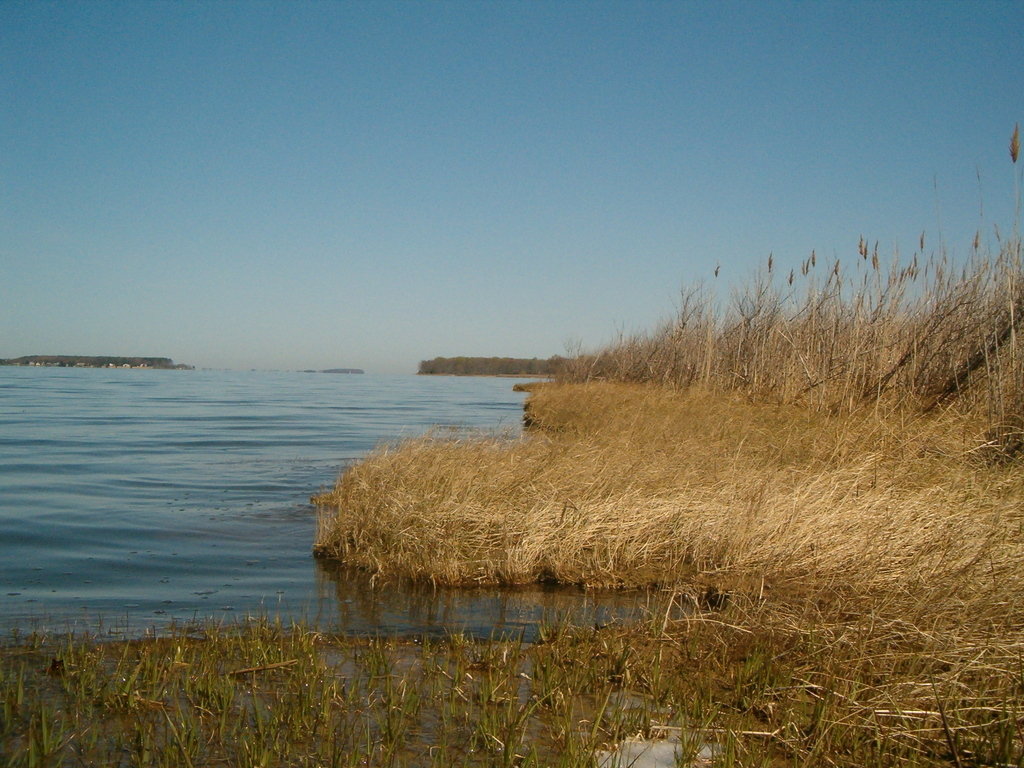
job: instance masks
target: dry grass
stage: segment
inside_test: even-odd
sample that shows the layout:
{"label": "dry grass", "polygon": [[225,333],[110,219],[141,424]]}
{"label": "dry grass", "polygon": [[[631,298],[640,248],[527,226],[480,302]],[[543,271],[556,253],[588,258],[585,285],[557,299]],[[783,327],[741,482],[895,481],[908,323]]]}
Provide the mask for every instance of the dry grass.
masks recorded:
{"label": "dry grass", "polygon": [[966,264],[955,267],[944,254],[926,256],[924,234],[910,262],[893,259],[888,267],[862,238],[853,263],[823,262],[813,252],[800,269],[785,276],[775,274],[771,257],[765,270],[725,301],[705,287],[685,291],[676,317],[653,331],[623,338],[596,353],[579,353],[567,361],[560,379],[573,382],[600,380],[656,383],[683,389],[696,386],[719,392],[737,392],[767,402],[798,404],[828,412],[853,411],[879,403],[926,411],[953,403],[960,409],[984,416],[993,446],[1011,455],[1021,450],[1024,421],[1024,353],[1019,326],[1024,318],[1024,272],[1019,235],[1000,241],[996,253],[985,251],[978,235]]}
{"label": "dry grass", "polygon": [[1024,478],[1013,462],[990,462],[978,453],[986,420],[949,408],[929,413],[872,409],[830,415],[799,407],[755,402],[733,393],[609,382],[543,385],[530,394],[527,415],[532,427],[524,438],[418,439],[383,448],[344,474],[334,492],[322,498],[320,551],[381,573],[450,583],[555,580],[602,586],[669,585],[689,613],[644,626],[572,631],[537,646],[531,674],[542,694],[574,708],[569,690],[607,702],[624,691],[653,703],[639,724],[631,714],[612,737],[697,733],[698,739],[722,745],[717,764],[735,766],[863,766],[1020,765],[1024,757],[1024,684],[1020,628],[1024,619]]}
{"label": "dry grass", "polygon": [[[704,286],[685,291],[676,316],[660,328],[566,360],[558,384],[533,391],[525,418],[533,433],[525,439],[489,438],[458,440],[428,437],[381,448],[342,475],[335,490],[322,496],[316,551],[383,574],[449,583],[559,581],[598,586],[633,586],[695,578],[757,582],[759,594],[789,582],[901,606],[956,611],[967,605],[1016,614],[1021,587],[1024,488],[1013,466],[1024,450],[1024,260],[1019,225],[990,247],[977,236],[966,262],[955,266],[941,249],[927,256],[924,234],[910,260],[886,263],[862,237],[851,265],[811,257],[787,275],[779,275],[770,256],[765,270],[724,301]],[[1010,152],[1015,164],[1019,139],[1015,129]]]}
{"label": "dry grass", "polygon": [[598,632],[556,645],[566,675],[615,661],[607,679],[639,689],[672,712],[682,734],[697,726],[723,740],[722,765],[1021,765],[1024,760],[1024,682],[1020,628],[1024,623],[1024,371],[1024,275],[1019,228],[990,254],[977,238],[969,261],[956,269],[941,255],[926,259],[924,238],[910,261],[883,266],[876,249],[861,241],[855,265],[821,264],[815,255],[789,277],[767,270],[725,303],[702,287],[685,293],[677,317],[660,328],[569,359],[558,383],[535,387],[527,401],[526,436],[449,439],[435,435],[382,447],[343,474],[334,490],[321,496],[317,551],[389,577],[409,577],[443,583],[562,581],[601,587],[665,586],[693,610],[683,619],[613,637]]}
{"label": "dry grass", "polygon": [[322,496],[317,551],[387,576],[412,577],[442,583],[561,581],[598,586],[633,586],[698,581],[734,588],[740,584],[762,596],[793,590],[886,606],[906,617],[972,611],[977,615],[1018,616],[1024,604],[1024,481],[1013,467],[982,462],[974,454],[983,426],[952,411],[912,416],[872,411],[830,416],[791,406],[753,404],[735,396],[638,385],[594,383],[543,387],[531,396],[527,413],[535,428],[522,440],[490,438],[454,440],[428,437],[382,448],[344,474],[333,492]]}
{"label": "dry grass", "polygon": [[532,676],[542,691],[582,690],[576,677],[594,674],[596,698],[607,702],[620,691],[637,692],[656,704],[643,721],[612,731],[621,736],[695,733],[723,749],[716,764],[740,766],[855,766],[1020,765],[1024,757],[1024,684],[1020,628],[1024,622],[1024,479],[1014,462],[992,462],[978,450],[988,428],[984,416],[950,407],[929,411],[876,407],[832,414],[792,405],[758,403],[734,393],[608,382],[542,385],[530,394],[527,415],[532,427],[524,438],[418,439],[382,448],[344,474],[335,490],[322,498],[319,551],[389,576],[408,576],[443,583],[553,579],[603,586],[671,585],[675,600],[692,610],[682,619],[597,631],[583,628],[536,647]]}

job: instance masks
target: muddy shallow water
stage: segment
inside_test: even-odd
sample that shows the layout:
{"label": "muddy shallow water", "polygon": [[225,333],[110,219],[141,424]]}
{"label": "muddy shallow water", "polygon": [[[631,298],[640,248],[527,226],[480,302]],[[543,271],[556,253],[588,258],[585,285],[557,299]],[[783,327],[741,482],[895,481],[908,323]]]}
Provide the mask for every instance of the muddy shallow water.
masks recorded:
{"label": "muddy shallow water", "polygon": [[372,588],[368,580],[310,556],[315,517],[308,496],[332,484],[340,469],[382,441],[420,434],[434,426],[519,431],[523,398],[508,379],[251,372],[71,369],[0,367],[0,631],[105,627],[110,631],[133,633],[193,619],[228,619],[257,614],[278,615],[357,633],[466,631],[485,636],[494,630],[531,633],[542,618],[571,616],[577,622],[600,624],[644,612],[659,596],[583,593],[573,590],[435,590],[393,586]]}

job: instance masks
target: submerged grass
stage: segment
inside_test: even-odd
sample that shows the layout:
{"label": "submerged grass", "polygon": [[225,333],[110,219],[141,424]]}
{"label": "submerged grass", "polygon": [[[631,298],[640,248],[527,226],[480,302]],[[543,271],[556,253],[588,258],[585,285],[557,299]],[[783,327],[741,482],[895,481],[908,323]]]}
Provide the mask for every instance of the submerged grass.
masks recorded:
{"label": "submerged grass", "polygon": [[582,766],[609,764],[615,744],[638,737],[648,741],[674,737],[680,766],[702,752],[721,766],[1020,765],[1024,762],[1024,681],[1021,663],[1024,641],[971,633],[926,632],[875,615],[840,621],[736,599],[721,609],[696,608],[685,618],[597,628],[548,625],[535,645],[506,640],[476,641],[457,634],[443,639],[344,638],[262,620],[227,627],[211,625],[180,630],[160,639],[105,644],[87,637],[38,637],[0,648],[0,762],[6,766]]}
{"label": "submerged grass", "polygon": [[[595,748],[609,745],[627,722],[631,729],[649,729],[654,703],[634,696],[626,705],[609,704],[609,686],[620,687],[629,665],[620,652],[613,681],[600,660],[580,670],[578,662],[597,635],[573,636],[566,627],[551,627],[548,641],[529,647],[516,640],[477,641],[455,634],[442,640],[333,637],[306,629],[262,620],[226,627],[210,624],[179,631],[163,638],[111,644],[84,637],[36,637],[0,649],[0,756],[5,766],[366,766],[590,766]],[[611,634],[599,642],[604,649],[619,641]]]}

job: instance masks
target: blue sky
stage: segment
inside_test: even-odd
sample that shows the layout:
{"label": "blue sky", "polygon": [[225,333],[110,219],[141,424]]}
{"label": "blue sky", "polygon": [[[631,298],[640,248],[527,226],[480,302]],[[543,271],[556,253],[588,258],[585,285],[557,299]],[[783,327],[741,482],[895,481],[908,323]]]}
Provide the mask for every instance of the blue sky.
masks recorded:
{"label": "blue sky", "polygon": [[414,372],[419,359],[456,355],[548,356],[652,326],[672,312],[682,286],[715,280],[724,293],[773,256],[786,271],[811,253],[853,259],[860,235],[909,255],[924,231],[927,246],[965,255],[976,230],[1013,229],[1014,180],[1007,147],[1014,124],[1024,120],[1024,3],[497,2],[5,2],[0,13],[0,358],[31,354],[160,355],[204,367],[254,368],[361,367],[374,372]]}

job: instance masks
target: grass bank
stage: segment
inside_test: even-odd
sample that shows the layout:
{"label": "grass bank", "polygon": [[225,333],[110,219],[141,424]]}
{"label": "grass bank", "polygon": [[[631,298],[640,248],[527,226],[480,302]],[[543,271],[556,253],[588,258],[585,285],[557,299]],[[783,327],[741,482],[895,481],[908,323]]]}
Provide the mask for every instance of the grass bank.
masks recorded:
{"label": "grass bank", "polygon": [[[431,436],[382,447],[343,474],[335,489],[316,498],[321,513],[315,551],[388,577],[421,579],[440,584],[568,582],[594,587],[660,586],[693,608],[694,622],[665,629],[651,647],[654,674],[670,674],[678,652],[697,668],[676,684],[718,716],[742,713],[762,726],[727,721],[717,728],[765,739],[764,752],[745,752],[739,762],[757,764],[763,755],[800,765],[1024,764],[1024,683],[1020,629],[1024,623],[1024,258],[1017,222],[1010,237],[975,237],[965,258],[952,260],[942,246],[928,253],[924,234],[910,259],[887,258],[862,237],[852,260],[822,260],[815,253],[785,274],[770,256],[763,270],[724,298],[706,284],[685,289],[675,316],[650,332],[626,336],[598,351],[578,350],[562,363],[557,383],[534,388],[527,402],[526,436],[465,439]],[[1018,162],[1018,130],[1014,130],[1010,159]],[[739,699],[727,692],[742,679]]]}
{"label": "grass bank", "polygon": [[763,598],[774,594],[801,595],[801,599],[857,601],[913,616],[970,611],[974,615],[1020,616],[1024,603],[1024,479],[1015,463],[989,462],[976,450],[984,441],[985,421],[951,410],[927,413],[870,409],[836,415],[790,405],[755,403],[738,395],[633,384],[596,382],[542,386],[528,400],[529,433],[523,438],[448,439],[430,436],[380,448],[344,474],[334,490],[317,499],[321,506],[317,551],[387,576],[418,578],[445,584],[520,583],[551,580],[599,587],[686,586],[748,591]]}
{"label": "grass bank", "polygon": [[596,587],[700,584],[765,594],[802,593],[803,599],[857,601],[910,616],[970,611],[976,615],[1020,615],[1024,565],[1024,490],[1019,469],[1024,439],[1024,256],[1017,225],[1011,237],[975,238],[966,257],[954,263],[942,247],[927,253],[924,234],[910,260],[886,259],[863,237],[849,262],[819,260],[815,253],[784,275],[770,256],[764,269],[723,298],[706,285],[686,289],[674,318],[655,329],[563,360],[557,383],[536,388],[527,402],[527,436],[460,439],[434,435],[381,448],[344,473],[333,490],[315,499],[321,510],[315,551],[380,574],[443,584],[569,582]]}
{"label": "grass bank", "polygon": [[[334,489],[320,496],[316,553],[367,569],[383,578],[410,578],[448,585],[555,581],[614,588],[657,586],[691,609],[691,619],[615,635],[645,694],[670,707],[676,732],[720,736],[719,765],[1024,765],[1024,473],[1020,472],[1024,439],[1024,277],[1018,236],[986,255],[976,239],[969,260],[955,269],[944,256],[924,258],[924,241],[910,263],[885,265],[863,240],[850,270],[835,262],[823,271],[815,255],[787,277],[773,274],[773,265],[724,303],[702,288],[685,293],[678,316],[662,327],[568,359],[558,382],[533,388],[527,403],[525,436],[458,437],[434,435],[381,447],[342,475]],[[613,642],[604,631],[574,642],[603,658],[592,642]],[[644,734],[659,734],[654,717]]]}

